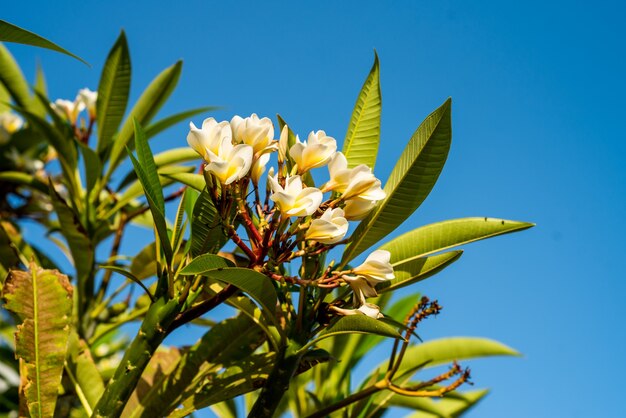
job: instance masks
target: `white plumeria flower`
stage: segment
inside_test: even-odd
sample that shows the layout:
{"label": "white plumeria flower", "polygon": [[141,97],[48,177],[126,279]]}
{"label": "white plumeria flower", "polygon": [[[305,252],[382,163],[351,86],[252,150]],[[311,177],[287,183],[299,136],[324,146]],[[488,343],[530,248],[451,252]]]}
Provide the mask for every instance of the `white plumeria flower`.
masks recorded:
{"label": "white plumeria flower", "polygon": [[347,220],[345,219],[343,210],[340,208],[331,209],[329,208],[323,213],[321,217],[312,221],[305,234],[305,239],[309,240],[313,240],[323,244],[333,244],[342,240],[345,236],[348,230],[349,224]]}
{"label": "white plumeria flower", "polygon": [[220,153],[221,144],[227,142],[232,143],[232,132],[231,127],[227,120],[218,123],[213,117],[204,119],[201,129],[197,128],[193,122],[190,122],[190,130],[187,136],[187,141],[190,147],[194,149],[204,160],[209,161],[209,152],[216,155]]}
{"label": "white plumeria flower", "polygon": [[61,117],[66,119],[73,125],[75,124],[79,113],[85,109],[85,103],[81,100],[77,100],[73,102],[68,100],[58,99],[53,103],[51,105],[54,111]]}
{"label": "white plumeria flower", "polygon": [[277,145],[274,139],[274,129],[272,121],[266,117],[260,119],[256,114],[252,114],[250,117],[242,118],[239,116],[234,116],[230,123],[233,133],[235,143],[244,143],[253,147],[255,155],[259,155],[267,152],[271,152],[277,149]]}
{"label": "white plumeria flower", "polygon": [[352,269],[352,273],[365,278],[370,284],[374,285],[378,282],[392,279],[395,277],[392,266],[390,263],[391,252],[384,250],[376,250],[367,257],[364,263]]}
{"label": "white plumeria flower", "polygon": [[263,154],[258,158],[257,158],[253,164],[251,171],[251,179],[254,184],[258,186],[261,176],[265,172],[267,163],[268,163],[270,158],[270,154]]}
{"label": "white plumeria flower", "polygon": [[328,137],[324,131],[320,130],[319,131],[310,133],[306,142],[301,142],[298,137],[295,144],[289,149],[289,154],[297,164],[299,173],[303,173],[314,168],[320,167],[328,163],[337,149],[337,144],[335,139],[329,136]]}
{"label": "white plumeria flower", "polygon": [[319,207],[323,198],[323,194],[319,189],[312,187],[303,187],[302,181],[300,176],[296,176],[286,177],[284,189],[280,184],[277,177],[267,177],[273,193],[270,198],[277,204],[282,213],[291,216],[311,216]]}
{"label": "white plumeria flower", "polygon": [[206,165],[205,170],[214,174],[219,179],[221,183],[227,185],[233,182],[241,179],[247,175],[251,168],[253,157],[253,148],[245,144],[239,144],[235,146],[229,141],[224,141],[220,147],[217,155],[208,150],[208,156],[209,164]]}
{"label": "white plumeria flower", "polygon": [[96,117],[96,105],[98,93],[87,88],[82,88],[84,89],[79,90],[78,95],[75,101],[80,101],[83,103],[92,119]]}
{"label": "white plumeria flower", "polygon": [[380,309],[377,305],[369,303],[365,303],[357,309],[347,309],[339,308],[334,306],[333,305],[331,309],[340,314],[345,316],[350,315],[365,315],[375,319],[383,318],[384,316],[380,311]]}
{"label": "white plumeria flower", "polygon": [[355,296],[355,305],[358,306],[366,302],[366,298],[372,297],[376,297],[378,295],[375,289],[375,283],[370,283],[366,278],[359,276],[354,276],[346,275],[342,277],[345,282],[349,284],[352,289]]}
{"label": "white plumeria flower", "polygon": [[287,125],[284,125],[281,131],[280,137],[278,143],[278,157],[279,163],[283,163],[287,158],[289,150],[288,138],[289,136],[289,129]]}
{"label": "white plumeria flower", "polygon": [[352,221],[361,220],[365,218],[377,204],[377,201],[362,199],[357,197],[347,201],[344,210],[346,219]]}
{"label": "white plumeria flower", "polygon": [[7,143],[11,135],[23,127],[23,119],[16,114],[11,112],[4,112],[0,114],[0,145]]}
{"label": "white plumeria flower", "polygon": [[342,276],[343,280],[351,286],[355,296],[355,303],[357,306],[366,302],[366,298],[378,296],[375,288],[377,284],[395,278],[393,268],[390,263],[390,252],[383,250],[376,250],[368,256],[364,263],[363,263],[350,271],[356,276],[350,275],[346,275]]}
{"label": "white plumeria flower", "polygon": [[347,200],[356,197],[367,200],[376,201],[382,200],[386,197],[386,193],[381,189],[381,182],[373,174],[370,168],[364,164],[359,165],[349,170],[347,160],[343,153],[339,152],[334,154],[329,163],[330,180],[323,188],[324,192],[332,190],[341,193],[344,200]]}

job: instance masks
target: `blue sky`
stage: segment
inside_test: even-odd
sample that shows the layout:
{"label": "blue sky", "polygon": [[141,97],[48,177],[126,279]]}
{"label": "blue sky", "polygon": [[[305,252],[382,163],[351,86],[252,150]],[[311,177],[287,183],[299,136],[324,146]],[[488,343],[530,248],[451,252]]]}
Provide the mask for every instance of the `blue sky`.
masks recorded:
{"label": "blue sky", "polygon": [[[469,417],[626,417],[620,378],[626,370],[622,349],[626,341],[624,292],[626,288],[621,259],[626,226],[621,218],[626,212],[625,134],[622,128],[626,88],[624,6],[619,2],[502,2],[418,1],[270,2],[263,6],[256,2],[219,2],[92,1],[60,3],[36,0],[3,5],[1,18],[35,31],[76,52],[92,64],[91,69],[63,56],[19,46],[10,46],[24,69],[32,74],[38,58],[47,75],[51,98],[73,97],[80,87],[96,88],[102,63],[121,28],[127,31],[133,62],[133,94],[135,98],[157,73],[180,58],[185,61],[180,85],[162,114],[204,105],[223,105],[225,109],[214,116],[229,120],[233,114],[282,115],[300,135],[320,128],[339,139],[344,136],[356,95],[371,65],[374,47],[380,55],[383,104],[381,151],[375,172],[384,180],[419,122],[449,96],[453,97],[453,143],[448,162],[430,197],[397,233],[434,221],[466,216],[492,216],[538,223],[532,230],[466,246],[462,260],[415,289],[441,301],[444,312],[421,331],[423,339],[454,335],[488,336],[506,343],[525,353],[522,359],[490,359],[471,362],[476,387],[492,387],[492,392]],[[157,139],[158,149],[184,145],[187,130],[184,124]]]}

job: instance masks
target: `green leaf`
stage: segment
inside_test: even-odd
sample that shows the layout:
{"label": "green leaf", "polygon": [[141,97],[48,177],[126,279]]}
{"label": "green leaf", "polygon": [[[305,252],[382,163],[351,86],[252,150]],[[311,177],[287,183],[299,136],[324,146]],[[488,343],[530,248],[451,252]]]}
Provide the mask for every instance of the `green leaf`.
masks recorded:
{"label": "green leaf", "polygon": [[135,144],[137,156],[137,159],[143,171],[146,175],[147,184],[142,183],[143,187],[157,205],[157,209],[163,214],[165,213],[165,207],[164,198],[158,175],[157,169],[152,152],[148,144],[145,132],[140,124],[135,119],[134,123],[135,135]]}
{"label": "green leaf", "polygon": [[[8,111],[11,109],[9,105],[11,98],[11,97],[7,89],[3,86],[1,75],[0,78],[0,113],[3,113]],[[1,62],[0,60],[0,65],[2,65]]]}
{"label": "green leaf", "polygon": [[36,176],[22,172],[18,171],[2,171],[0,174],[0,182],[7,182],[30,187],[39,191],[45,194],[49,193],[48,192],[48,186],[36,177]]}
{"label": "green leaf", "polygon": [[171,179],[190,187],[196,190],[201,192],[206,186],[206,182],[204,176],[200,174],[188,173],[170,173],[162,175],[165,177]]}
{"label": "green leaf", "polygon": [[199,108],[187,110],[164,118],[152,124],[147,126],[145,130],[147,138],[151,138],[154,136],[180,122],[188,120],[194,116],[203,113],[221,109],[218,107],[212,106],[208,106]]}
{"label": "green leaf", "polygon": [[154,220],[154,225],[168,264],[171,265],[173,254],[169,239],[165,217],[165,209],[163,193],[160,183],[155,163],[144,132],[140,124],[135,120],[135,140],[138,160],[129,152],[129,156],[144,190],[147,201]]}
{"label": "green leaf", "polygon": [[[488,391],[484,389],[459,393],[452,392],[445,395],[444,399],[436,400],[429,398],[410,397],[397,395],[392,396],[388,403],[391,406],[406,408],[423,412],[416,412],[408,417],[415,418],[429,418],[433,416],[440,417],[457,417],[466,412],[480,401],[483,397],[487,395]],[[455,396],[449,396],[454,393]]]}
{"label": "green leaf", "polygon": [[221,375],[211,379],[211,385],[204,385],[200,390],[193,392],[189,398],[185,399],[182,403],[182,408],[177,409],[169,416],[172,418],[179,418],[186,417],[194,411],[228,399],[231,399],[259,388],[265,383],[273,366],[275,359],[275,353],[263,353],[249,356],[248,360],[239,367],[233,367]]}
{"label": "green leaf", "polygon": [[427,368],[455,361],[492,356],[520,356],[518,352],[503,344],[489,339],[472,337],[451,337],[428,341],[421,344],[410,346],[407,350],[396,376],[398,378],[409,375],[422,368]]}
{"label": "green leaf", "polygon": [[94,190],[96,184],[100,178],[102,166],[100,159],[97,153],[93,150],[87,146],[79,142],[78,142],[81,152],[83,156],[85,172],[86,184],[86,189],[88,193]]}
{"label": "green leaf", "polygon": [[[184,162],[196,160],[200,157],[198,155],[194,150],[189,147],[183,147],[179,148],[176,148],[162,152],[153,156],[156,165],[159,169],[167,166]],[[118,190],[122,189],[136,179],[136,174],[131,170],[118,185]]]}
{"label": "green leaf", "polygon": [[111,148],[108,171],[106,176],[107,180],[120,162],[127,144],[132,150],[132,145],[130,141],[134,134],[134,119],[143,126],[148,124],[168,98],[174,89],[178,81],[182,67],[182,61],[178,61],[177,63],[161,72],[150,84],[142,94],[134,106],[119,132]]}
{"label": "green leaf", "polygon": [[162,382],[165,377],[171,374],[174,369],[178,366],[180,360],[184,355],[177,347],[170,347],[169,349],[157,351],[153,356],[142,374],[141,380],[126,404],[121,416],[123,418],[127,418],[133,416],[139,416],[143,412],[153,396],[157,395],[156,399],[160,404],[154,416],[163,415],[166,404],[164,398],[173,395],[169,393],[159,394],[153,393],[155,386]]}
{"label": "green leaf", "polygon": [[[35,82],[33,88],[36,93],[45,97],[47,97],[47,86],[44,73],[42,68],[39,62],[37,62],[36,67],[36,71]],[[42,117],[45,117],[48,105],[48,100],[45,105],[39,102],[37,97],[34,97],[31,99],[33,103],[32,106],[33,112]]]}
{"label": "green leaf", "polygon": [[21,322],[16,333],[16,356],[24,362],[22,378],[25,384],[23,390],[30,415],[34,417],[49,417],[53,416],[67,348],[72,312],[72,288],[67,277],[56,271],[44,270],[31,263],[31,272],[11,271],[3,289],[3,293],[6,303],[5,308],[17,315]]}
{"label": "green leaf", "polygon": [[201,254],[207,253],[215,253],[227,242],[228,238],[224,232],[221,224],[221,220],[208,192],[205,188],[201,193],[196,202],[193,212],[193,216],[191,228],[191,253],[194,257]]}
{"label": "green leaf", "polygon": [[212,254],[204,254],[195,258],[186,266],[180,271],[179,275],[196,275],[203,274],[209,271],[222,268],[233,267],[233,263],[225,258]]}
{"label": "green leaf", "polygon": [[468,243],[500,235],[523,230],[535,225],[530,223],[493,218],[474,217],[476,218],[464,218],[444,221],[424,226],[404,234],[383,245],[380,249],[391,252],[391,264],[395,266],[420,257]]}
{"label": "green leaf", "polygon": [[82,286],[94,286],[90,278],[93,270],[95,253],[94,247],[84,226],[81,222],[78,215],[65,201],[56,191],[50,183],[49,191],[54,209],[56,213],[61,227],[60,231],[63,235],[68,243],[76,271],[78,281],[79,291],[84,291],[83,295],[88,295],[88,290]]}
{"label": "green leaf", "polygon": [[142,398],[141,405],[131,411],[127,409],[125,416],[132,417],[145,417],[161,415],[167,415],[182,402],[185,397],[204,386],[204,382],[207,377],[212,377],[221,368],[231,363],[248,357],[263,341],[262,334],[251,319],[243,315],[232,318],[226,319],[213,327],[195,344],[180,356],[180,360],[172,371],[163,375],[160,379],[154,381],[149,390]]}
{"label": "green leaf", "polygon": [[342,266],[390,233],[415,211],[429,194],[441,172],[447,157],[451,141],[451,102],[449,98],[444,104],[428,116],[416,130],[393,170],[384,188],[387,196],[358,226],[351,238],[342,258]]}
{"label": "green leaf", "polygon": [[276,310],[277,296],[276,291],[270,278],[252,269],[234,267],[205,271],[203,275],[212,279],[221,281],[232,285],[246,293],[260,305],[266,317],[274,323],[276,322],[275,314]]}
{"label": "green leaf", "polygon": [[66,362],[66,369],[75,387],[74,388],[85,408],[88,415],[91,415],[93,408],[104,391],[104,384],[99,371],[93,359],[89,348],[84,340],[80,339],[75,332],[70,332],[68,354]]}
{"label": "green leaf", "polygon": [[425,279],[439,272],[460,258],[463,252],[461,251],[452,251],[443,254],[413,259],[394,265],[394,279],[378,283],[376,287],[376,292],[383,293],[389,291],[393,291]]}
{"label": "green leaf", "polygon": [[312,341],[305,346],[307,348],[315,344],[324,339],[345,334],[373,334],[393,338],[402,338],[396,329],[382,322],[364,315],[350,315],[341,317],[333,324],[324,330]]}
{"label": "green leaf", "polygon": [[28,84],[20,68],[12,55],[4,45],[0,43],[0,82],[6,89],[16,104],[21,107],[27,109],[31,106],[31,97]]}
{"label": "green leaf", "polygon": [[374,63],[370,72],[362,87],[354,107],[343,147],[343,152],[347,159],[349,168],[353,168],[360,164],[365,164],[373,169],[375,165],[380,139],[380,125],[382,105],[381,91],[379,80],[379,63],[378,56],[375,51],[375,58]]}
{"label": "green leaf", "polygon": [[59,52],[72,57],[80,61],[89,66],[89,64],[81,58],[70,52],[58,45],[34,33],[5,21],[0,19],[0,41],[17,43],[39,47]]}
{"label": "green leaf", "polygon": [[105,63],[102,71],[98,88],[98,94],[96,108],[96,112],[98,124],[98,136],[97,151],[101,154],[108,148],[122,120],[127,106],[131,80],[131,61],[127,41],[123,30],[110,52]]}

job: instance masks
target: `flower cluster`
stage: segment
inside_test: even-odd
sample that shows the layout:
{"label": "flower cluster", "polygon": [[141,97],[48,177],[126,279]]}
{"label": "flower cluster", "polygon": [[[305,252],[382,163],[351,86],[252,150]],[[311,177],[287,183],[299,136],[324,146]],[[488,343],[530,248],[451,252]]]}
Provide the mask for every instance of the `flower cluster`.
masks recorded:
{"label": "flower cluster", "polygon": [[88,113],[90,120],[94,120],[96,116],[96,111],[97,93],[87,88],[82,88],[78,93],[74,101],[62,99],[58,99],[53,103],[51,105],[54,111],[61,117],[65,119],[73,125],[76,125],[80,113],[86,109]]}
{"label": "flower cluster", "polygon": [[[186,142],[203,158],[205,175],[212,179],[209,184],[220,184],[220,193],[235,193],[239,201],[247,202],[246,198],[251,182],[256,198],[254,206],[258,215],[244,223],[252,234],[251,240],[253,249],[263,245],[276,245],[275,238],[287,241],[294,237],[290,245],[280,249],[289,252],[297,244],[301,249],[298,254],[302,255],[326,251],[343,242],[349,229],[349,221],[362,220],[386,195],[370,167],[363,164],[350,168],[346,156],[337,150],[337,141],[322,130],[310,132],[305,142],[293,134],[285,124],[278,139],[274,138],[274,125],[270,119],[253,114],[245,118],[236,115],[229,121],[218,122],[213,118],[206,118],[199,129],[192,121]],[[377,318],[380,314],[377,307],[366,302],[365,298],[376,296],[375,286],[377,282],[394,278],[393,270],[389,262],[390,256],[387,251],[374,251],[361,266],[350,270],[333,273],[319,279],[318,284],[328,287],[347,284],[353,289],[356,309],[350,310],[335,308],[335,312],[345,315],[363,314]],[[273,152],[277,152],[278,167],[269,169],[267,177],[267,195],[264,205],[259,197],[259,183]],[[314,186],[310,170],[328,166],[329,180],[319,188]],[[251,257],[259,264],[264,265],[255,253]],[[247,215],[252,210],[240,208],[240,213]],[[268,253],[262,248],[259,252],[261,259]],[[279,262],[291,260],[282,255]],[[274,239],[268,238],[275,232]],[[324,199],[326,193],[331,197]],[[277,230],[270,230],[273,225]],[[292,226],[285,232],[288,225]]]}

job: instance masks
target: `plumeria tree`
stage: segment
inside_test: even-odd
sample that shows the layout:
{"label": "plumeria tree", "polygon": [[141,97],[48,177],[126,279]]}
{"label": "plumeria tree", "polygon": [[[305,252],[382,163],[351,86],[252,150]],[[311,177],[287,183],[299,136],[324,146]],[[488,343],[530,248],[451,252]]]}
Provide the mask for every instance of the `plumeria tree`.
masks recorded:
{"label": "plumeria tree", "polygon": [[[420,124],[384,185],[373,173],[380,141],[381,98],[378,57],[360,90],[341,150],[335,137],[322,130],[310,132],[303,141],[281,117],[235,116],[225,122],[206,116],[199,128],[191,121],[186,144],[154,155],[148,140],[174,124],[207,114],[212,108],[195,109],[153,120],[176,86],[181,70],[180,61],[159,74],[127,112],[132,62],[123,32],[105,61],[97,90],[80,89],[75,100],[49,100],[41,68],[31,89],[7,48],[0,45],[0,212],[0,277],[3,289],[0,407],[19,416],[182,417],[209,406],[218,416],[327,416],[380,417],[399,405],[429,416],[458,416],[484,397],[486,390],[459,390],[470,378],[469,368],[458,363],[474,357],[517,354],[511,347],[483,338],[416,339],[421,322],[441,312],[440,304],[407,288],[457,261],[463,252],[451,248],[470,242],[528,228],[532,224],[492,218],[463,218],[426,225],[389,240],[388,236],[417,209],[432,189],[446,161],[451,139],[451,100],[447,100]],[[48,239],[65,253],[70,263],[56,262],[39,243],[25,240],[21,232],[32,219],[44,227]],[[69,53],[54,43],[0,20],[0,40],[21,42]],[[155,236],[138,251],[121,252],[131,224],[153,229]],[[189,324],[204,330],[200,340],[175,347],[168,337]],[[376,364],[359,384],[351,373],[357,366]],[[367,355],[378,346],[389,352],[384,359]]]}

